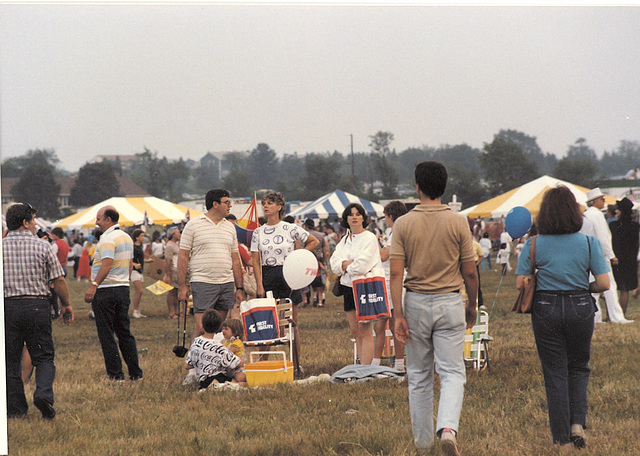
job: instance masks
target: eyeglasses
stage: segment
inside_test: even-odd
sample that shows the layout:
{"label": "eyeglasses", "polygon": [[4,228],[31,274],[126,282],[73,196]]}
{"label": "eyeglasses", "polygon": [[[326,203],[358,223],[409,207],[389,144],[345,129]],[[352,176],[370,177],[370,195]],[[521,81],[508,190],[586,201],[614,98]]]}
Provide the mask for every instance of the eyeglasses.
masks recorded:
{"label": "eyeglasses", "polygon": [[31,211],[35,213],[36,212],[38,211],[33,207],[33,206],[28,203],[21,203],[22,205],[27,206],[27,208]]}

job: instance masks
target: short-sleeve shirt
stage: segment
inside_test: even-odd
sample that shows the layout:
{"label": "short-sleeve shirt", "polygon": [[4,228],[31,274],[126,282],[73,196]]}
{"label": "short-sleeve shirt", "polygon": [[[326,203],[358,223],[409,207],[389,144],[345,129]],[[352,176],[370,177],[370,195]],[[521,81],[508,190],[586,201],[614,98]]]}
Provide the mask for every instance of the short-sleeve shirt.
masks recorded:
{"label": "short-sleeve shirt", "polygon": [[403,285],[410,291],[427,294],[438,294],[459,291],[464,284],[460,269],[461,263],[474,262],[474,253],[471,234],[466,218],[453,212],[447,205],[419,205],[395,221],[390,256],[391,260],[403,260],[408,271]]}
{"label": "short-sleeve shirt", "polygon": [[254,230],[251,242],[251,252],[261,252],[261,264],[264,266],[282,266],[286,257],[295,249],[295,241],[300,241],[303,245],[307,240],[309,233],[303,229],[294,224],[281,221],[275,225],[264,225]]}
{"label": "short-sleeve shirt", "polygon": [[183,231],[180,242],[180,249],[190,251],[189,269],[191,273],[191,282],[200,282],[214,284],[222,284],[234,281],[232,266],[232,253],[238,254],[238,244],[236,231],[234,225],[225,218],[216,224],[204,214],[187,222]]}
{"label": "short-sleeve shirt", "polygon": [[172,270],[174,272],[177,268],[177,263],[179,251],[179,245],[173,241],[168,241],[165,247],[165,259],[170,261]]}
{"label": "short-sleeve shirt", "polygon": [[130,236],[125,232],[116,224],[108,229],[101,236],[95,250],[91,272],[91,281],[95,280],[103,260],[109,258],[113,260],[111,268],[108,274],[98,288],[105,288],[117,286],[129,286],[130,263],[133,257],[133,242]]}
{"label": "short-sleeve shirt", "polygon": [[[609,268],[607,264],[599,241],[594,236],[586,236],[581,233],[559,235],[538,235],[536,242],[536,252],[537,282],[536,289],[548,291],[563,291],[588,290],[589,282],[589,268],[594,276],[609,272]],[[530,275],[530,254],[531,238],[525,243],[516,268],[516,275]],[[592,248],[589,254],[589,244]]]}
{"label": "short-sleeve shirt", "polygon": [[37,237],[27,230],[11,230],[2,241],[3,259],[3,290],[5,298],[21,296],[47,296],[49,292],[49,281],[63,275],[63,270],[56,256],[48,242]]}
{"label": "short-sleeve shirt", "polygon": [[235,355],[222,344],[211,339],[200,336],[193,340],[186,358],[186,363],[195,368],[198,381],[202,381],[208,378],[222,373],[228,376],[232,376],[233,372],[240,367],[240,358]]}
{"label": "short-sleeve shirt", "polygon": [[241,339],[237,338],[233,338],[233,340],[231,340],[223,339],[221,342],[224,346],[228,348],[233,347],[236,349],[235,355],[239,357],[242,357],[244,352],[244,345]]}
{"label": "short-sleeve shirt", "polygon": [[138,245],[134,244],[133,258],[133,262],[138,264],[140,265],[137,269],[134,265],[134,270],[135,270],[140,273],[143,273],[144,267],[144,254],[142,245]]}
{"label": "short-sleeve shirt", "polygon": [[323,234],[315,230],[308,230],[308,233],[315,237],[319,241],[317,246],[313,249],[312,253],[315,255],[317,260],[324,263],[324,238]]}

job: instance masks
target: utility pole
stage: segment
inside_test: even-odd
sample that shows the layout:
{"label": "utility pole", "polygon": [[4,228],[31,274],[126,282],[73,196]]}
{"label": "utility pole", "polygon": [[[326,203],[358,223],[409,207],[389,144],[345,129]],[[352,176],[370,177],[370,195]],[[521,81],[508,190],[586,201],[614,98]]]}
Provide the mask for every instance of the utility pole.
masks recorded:
{"label": "utility pole", "polygon": [[354,167],[354,160],[353,141],[353,134],[350,134],[351,141],[351,168],[352,178],[356,177],[355,176]]}

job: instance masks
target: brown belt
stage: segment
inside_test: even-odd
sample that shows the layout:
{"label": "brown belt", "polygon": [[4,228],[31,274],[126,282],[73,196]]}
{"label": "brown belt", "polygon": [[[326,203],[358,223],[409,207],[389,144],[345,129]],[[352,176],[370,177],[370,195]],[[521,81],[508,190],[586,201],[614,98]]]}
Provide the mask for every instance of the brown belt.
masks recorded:
{"label": "brown belt", "polygon": [[24,300],[28,299],[32,300],[36,299],[43,300],[48,300],[49,296],[38,296],[20,295],[22,296],[7,297],[4,299],[13,300]]}

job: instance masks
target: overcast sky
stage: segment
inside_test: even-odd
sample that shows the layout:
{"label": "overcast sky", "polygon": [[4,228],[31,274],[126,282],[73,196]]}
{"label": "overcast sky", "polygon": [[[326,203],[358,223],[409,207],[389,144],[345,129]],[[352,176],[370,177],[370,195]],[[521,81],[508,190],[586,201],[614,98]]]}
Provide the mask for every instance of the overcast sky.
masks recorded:
{"label": "overcast sky", "polygon": [[543,151],[561,155],[581,136],[599,154],[617,148],[621,140],[640,140],[640,7],[601,7],[269,6],[177,5],[0,5],[0,143],[3,160],[37,148],[54,148],[66,170],[74,171],[97,154],[134,154],[146,147],[162,156],[198,159],[208,151],[250,150],[263,141],[279,154],[333,151],[348,153],[352,133],[356,152],[368,150],[369,136],[380,130],[393,132],[395,149],[465,143],[479,148],[501,129],[516,129],[535,137]]}

